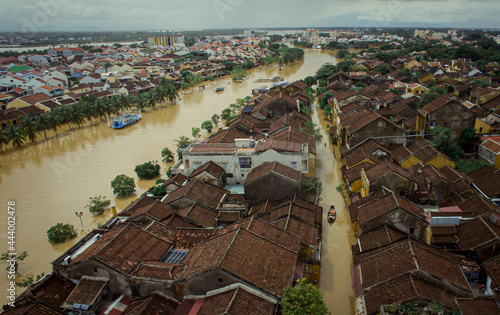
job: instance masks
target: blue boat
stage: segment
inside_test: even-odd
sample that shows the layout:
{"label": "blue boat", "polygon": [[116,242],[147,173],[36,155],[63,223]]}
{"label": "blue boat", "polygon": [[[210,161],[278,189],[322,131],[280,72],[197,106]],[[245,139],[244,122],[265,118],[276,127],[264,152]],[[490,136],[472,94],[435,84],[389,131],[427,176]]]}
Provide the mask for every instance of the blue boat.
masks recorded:
{"label": "blue boat", "polygon": [[113,119],[113,122],[111,128],[118,129],[120,129],[132,124],[136,122],[140,119],[142,115],[137,115],[139,114],[131,113],[133,114],[129,114],[123,115]]}
{"label": "blue boat", "polygon": [[224,87],[217,87],[215,90],[215,92],[223,91],[224,89]]}

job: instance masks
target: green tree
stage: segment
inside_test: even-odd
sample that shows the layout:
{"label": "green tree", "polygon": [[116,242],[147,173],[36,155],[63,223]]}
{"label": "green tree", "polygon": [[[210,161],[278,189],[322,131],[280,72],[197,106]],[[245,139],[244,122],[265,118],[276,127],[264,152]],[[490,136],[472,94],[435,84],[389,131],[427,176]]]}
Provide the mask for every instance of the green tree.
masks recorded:
{"label": "green tree", "polygon": [[301,189],[301,196],[305,197],[310,195],[315,196],[320,195],[322,191],[322,184],[317,177],[313,176],[309,178],[305,178],[302,182]]}
{"label": "green tree", "polygon": [[231,72],[232,80],[241,80],[245,79],[248,75],[245,69],[244,69],[240,67],[235,67]]}
{"label": "green tree", "polygon": [[168,147],[164,147],[161,152],[161,156],[163,157],[163,162],[169,163],[174,161],[174,154]]}
{"label": "green tree", "polygon": [[3,148],[2,150],[3,145],[7,146],[10,141],[6,131],[2,131],[4,132],[0,132],[0,152],[3,152]]}
{"label": "green tree", "polygon": [[338,58],[342,59],[349,55],[349,52],[345,49],[341,49],[337,52],[336,57],[337,58]]}
{"label": "green tree", "polygon": [[337,67],[333,65],[330,63],[324,63],[316,72],[316,79],[320,80],[321,79],[326,81],[328,78],[337,72]]}
{"label": "green tree", "polygon": [[213,124],[211,120],[207,120],[205,121],[201,124],[201,128],[206,130],[210,133],[211,132],[213,128]]}
{"label": "green tree", "polygon": [[45,139],[47,139],[47,136],[46,131],[48,127],[47,119],[47,115],[43,114],[39,116],[38,116],[37,120],[36,120],[40,127],[40,130],[43,130]]}
{"label": "green tree", "polygon": [[1,255],[0,257],[0,261],[4,262],[9,264],[9,266],[4,270],[9,271],[11,267],[10,260],[11,262],[12,257],[14,257],[14,263],[12,266],[14,266],[16,275],[18,272],[19,263],[25,259],[28,255],[28,254],[25,250],[18,255],[12,255],[8,252]]}
{"label": "green tree", "polygon": [[319,142],[321,141],[323,137],[321,133],[320,128],[314,123],[310,122],[306,122],[304,125],[303,131],[315,137],[316,141]]}
{"label": "green tree", "polygon": [[55,110],[61,123],[66,122],[68,125],[69,130],[71,130],[71,126],[70,124],[72,115],[72,111],[70,107],[66,105],[62,105],[58,107]]}
{"label": "green tree", "polygon": [[319,104],[321,109],[325,109],[326,107],[330,107],[328,103],[328,99],[332,97],[333,95],[333,93],[327,92],[325,93],[324,93],[321,99]]}
{"label": "green tree", "polygon": [[220,117],[225,120],[227,121],[225,122],[229,122],[228,118],[231,116],[232,112],[231,108],[226,108],[222,110],[221,115]]}
{"label": "green tree", "polygon": [[56,135],[57,135],[57,128],[60,127],[61,123],[59,116],[56,111],[52,111],[47,114],[45,114],[46,118],[46,127],[53,130]]}
{"label": "green tree", "polygon": [[305,82],[309,87],[313,85],[317,84],[317,81],[315,77],[311,76],[307,76],[304,80],[304,84]]}
{"label": "green tree", "polygon": [[476,139],[478,135],[475,128],[469,127],[464,129],[463,129],[460,136],[458,140],[458,142],[461,148],[465,150],[465,148],[469,145],[472,140]]}
{"label": "green tree", "polygon": [[12,145],[19,147],[22,145],[25,138],[25,136],[21,129],[17,127],[12,124],[10,124],[6,130],[6,133],[8,138],[11,143],[12,141]]}
{"label": "green tree", "polygon": [[89,204],[84,207],[88,208],[90,213],[94,215],[100,215],[105,212],[106,208],[110,205],[111,201],[106,199],[106,196],[100,196],[100,195],[96,197],[89,197]]}
{"label": "green tree", "polygon": [[462,172],[467,173],[471,172],[485,165],[489,165],[486,161],[482,160],[474,159],[467,160],[461,159],[457,161],[456,168],[457,169]]}
{"label": "green tree", "polygon": [[48,237],[49,242],[54,244],[61,243],[65,242],[67,239],[71,239],[77,236],[77,233],[74,228],[73,225],[60,223],[58,223],[54,226],[53,226],[46,232]]}
{"label": "green tree", "polygon": [[191,128],[192,130],[192,136],[196,139],[198,139],[200,136],[201,129],[197,127],[193,127]]}
{"label": "green tree", "polygon": [[157,197],[165,196],[167,193],[165,185],[163,183],[155,186],[150,192],[153,196],[159,196]]}
{"label": "green tree", "polygon": [[138,95],[134,98],[134,102],[137,109],[142,112],[144,111],[147,105],[147,100],[148,102],[146,95],[143,93]]}
{"label": "green tree", "polygon": [[283,315],[301,315],[305,314],[312,315],[321,315],[330,314],[330,313],[323,299],[321,291],[310,283],[308,283],[305,279],[301,279],[294,287],[287,285],[284,290],[280,303]]}
{"label": "green tree", "polygon": [[220,118],[220,116],[216,114],[213,114],[211,118],[211,120],[214,126],[217,126],[219,122]]}
{"label": "green tree", "polygon": [[453,141],[451,132],[451,128],[446,128],[438,126],[433,129],[434,137],[432,144],[440,151],[447,155],[456,162],[463,157],[464,153],[463,149],[459,145]]}
{"label": "green tree", "polygon": [[123,174],[119,175],[117,175],[111,182],[111,188],[113,189],[113,193],[120,197],[129,195],[135,192],[135,186],[134,179],[127,176]]}
{"label": "green tree", "polygon": [[24,134],[31,142],[34,142],[40,133],[41,126],[39,125],[37,121],[33,121],[27,116],[26,116],[22,118],[21,123],[21,127]]}
{"label": "green tree", "polygon": [[37,282],[45,276],[46,275],[42,272],[40,275],[32,276],[28,276],[25,278],[21,278],[20,281],[16,281],[16,286],[20,287],[21,288],[26,288]]}
{"label": "green tree", "polygon": [[79,128],[85,121],[85,115],[82,106],[74,106],[72,111],[71,114],[70,122],[73,124],[78,126]]}
{"label": "green tree", "polygon": [[152,162],[147,162],[136,166],[134,170],[138,176],[139,178],[146,179],[151,179],[159,175],[160,173],[160,165]]}

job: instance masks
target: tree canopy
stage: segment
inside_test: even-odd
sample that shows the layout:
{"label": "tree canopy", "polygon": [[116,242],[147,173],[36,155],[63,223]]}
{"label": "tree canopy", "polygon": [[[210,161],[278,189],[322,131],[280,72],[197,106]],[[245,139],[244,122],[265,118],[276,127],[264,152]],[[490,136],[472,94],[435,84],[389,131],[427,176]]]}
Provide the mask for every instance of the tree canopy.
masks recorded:
{"label": "tree canopy", "polygon": [[289,285],[285,287],[280,304],[282,308],[282,313],[285,315],[301,315],[305,314],[312,315],[319,315],[330,314],[330,313],[323,299],[321,291],[310,283],[307,283],[305,279],[302,279],[293,287]]}

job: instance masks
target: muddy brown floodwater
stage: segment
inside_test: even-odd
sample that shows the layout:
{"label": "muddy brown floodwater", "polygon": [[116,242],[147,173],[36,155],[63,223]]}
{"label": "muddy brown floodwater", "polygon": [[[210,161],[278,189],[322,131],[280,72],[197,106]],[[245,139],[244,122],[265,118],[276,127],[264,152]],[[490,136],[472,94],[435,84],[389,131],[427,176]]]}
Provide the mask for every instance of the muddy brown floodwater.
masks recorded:
{"label": "muddy brown floodwater", "polygon": [[[215,113],[219,114],[238,98],[250,95],[252,89],[266,84],[253,81],[281,75],[290,82],[313,75],[320,66],[327,62],[336,63],[335,58],[329,53],[316,50],[306,50],[302,61],[286,66],[280,72],[277,66],[265,66],[249,71],[249,79],[241,83],[232,83],[228,77],[217,82],[207,82],[204,91],[197,88],[181,92],[179,101],[175,104],[164,103],[162,108],[145,112],[138,123],[121,130],[111,129],[105,120],[70,131],[67,125],[61,126],[58,137],[48,134],[50,140],[43,140],[43,133],[38,141],[0,154],[0,189],[3,208],[0,212],[0,253],[7,253],[7,201],[16,201],[16,239],[15,247],[17,252],[27,251],[29,256],[20,264],[18,277],[50,272],[51,262],[99,223],[104,223],[112,216],[110,212],[94,218],[85,207],[89,197],[101,195],[108,197],[119,211],[154,184],[155,180],[147,181],[139,180],[133,170],[135,165],[149,161],[161,161],[160,151],[166,146],[174,150],[176,141],[182,134],[191,138],[191,127],[198,127]],[[332,147],[318,146],[318,174],[323,182],[323,207],[333,202],[338,209],[338,219],[332,227],[325,222],[323,232],[323,261],[321,285],[325,300],[333,314],[348,314],[353,312],[353,296],[349,275],[351,264],[349,244],[354,242],[343,201],[335,189],[339,179],[338,161],[333,160]],[[58,222],[72,224],[80,232],[79,237],[63,244],[52,245],[47,241],[46,231]],[[109,183],[118,174],[125,174],[134,178],[137,186],[135,195],[127,198],[115,198]],[[6,265],[0,265],[0,303],[5,304],[8,283]],[[79,219],[74,213],[82,211],[83,231]],[[169,165],[159,162],[162,166],[162,178]],[[214,88],[224,86],[224,92],[215,93]]]}

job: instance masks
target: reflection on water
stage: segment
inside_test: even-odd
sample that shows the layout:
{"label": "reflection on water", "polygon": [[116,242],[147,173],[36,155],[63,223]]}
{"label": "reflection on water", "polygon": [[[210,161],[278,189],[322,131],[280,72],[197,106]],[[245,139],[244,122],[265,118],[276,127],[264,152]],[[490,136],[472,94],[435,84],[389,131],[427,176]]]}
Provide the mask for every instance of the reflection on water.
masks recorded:
{"label": "reflection on water", "polygon": [[[264,85],[253,81],[263,78],[270,78],[280,75],[290,82],[312,75],[325,62],[335,63],[335,58],[327,53],[315,50],[307,50],[303,61],[284,67],[282,72],[275,66],[263,67],[249,71],[249,79],[241,83],[233,83],[228,78],[206,83],[206,89],[202,90],[196,87],[180,95],[181,100],[174,104],[164,103],[160,109],[146,111],[137,124],[118,130],[111,129],[106,121],[96,122],[69,131],[67,125],[61,126],[56,137],[52,131],[47,131],[47,141],[41,133],[39,142],[12,149],[0,155],[0,189],[5,210],[7,200],[15,200],[17,213],[16,248],[18,252],[27,251],[29,255],[20,265],[20,272],[25,275],[50,271],[50,262],[78,240],[73,240],[64,244],[52,245],[47,241],[46,231],[57,223],[70,223],[81,232],[80,219],[74,215],[76,211],[85,213],[82,218],[85,232],[95,228],[98,223],[103,223],[111,217],[111,211],[94,218],[85,207],[90,196],[106,195],[120,211],[153,184],[155,180],[146,181],[138,179],[134,171],[135,165],[158,160],[162,168],[162,178],[170,164],[161,163],[161,150],[166,146],[174,150],[176,141],[182,134],[191,138],[191,127],[198,127],[215,113],[220,114],[222,110],[239,98],[249,95],[252,89]],[[335,310],[352,295],[350,286],[343,283],[349,277],[350,253],[345,235],[349,231],[348,224],[343,224],[343,219],[339,217],[331,229],[325,223],[322,274],[328,278],[322,279],[321,286],[331,311]],[[334,202],[339,208],[339,216],[345,211],[341,206],[342,201],[334,189],[340,176],[336,167],[325,160],[318,163],[318,173],[325,186],[323,196],[325,205]],[[118,174],[126,174],[136,180],[136,195],[124,198],[115,198],[109,183]],[[7,211],[0,211],[0,247],[0,253],[7,253]],[[7,288],[7,274],[0,274],[0,288]],[[319,154],[330,157],[331,151],[318,145]],[[226,86],[224,92],[214,93],[217,86]],[[7,303],[3,294],[0,298],[2,304]],[[330,261],[332,256],[344,261]],[[80,233],[79,238],[85,234]]]}

